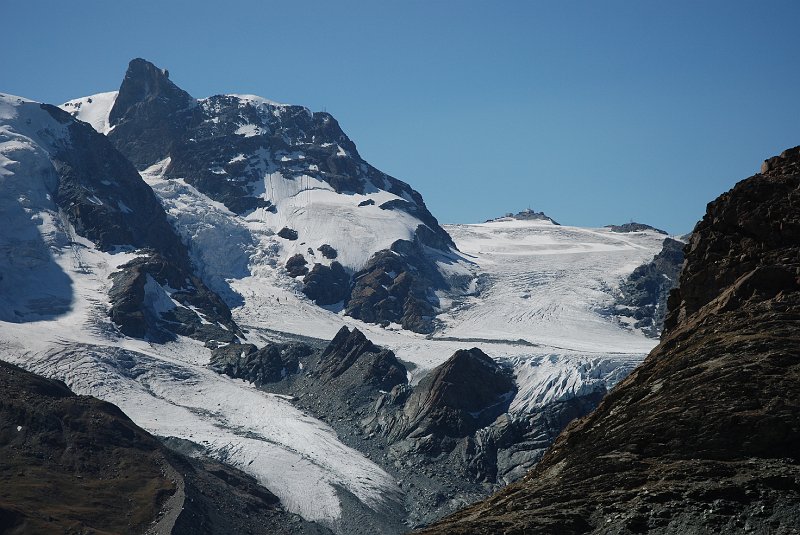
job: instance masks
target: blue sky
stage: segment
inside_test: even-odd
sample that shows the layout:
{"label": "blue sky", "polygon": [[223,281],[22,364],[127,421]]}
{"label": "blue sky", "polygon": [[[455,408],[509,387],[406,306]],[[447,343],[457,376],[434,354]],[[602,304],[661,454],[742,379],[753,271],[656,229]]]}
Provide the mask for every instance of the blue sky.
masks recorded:
{"label": "blue sky", "polygon": [[800,31],[800,1],[562,1],[542,2],[438,1],[150,2],[73,1],[3,3],[3,49],[0,53],[0,91],[53,103],[88,94],[117,89],[130,58],[143,57],[170,71],[172,80],[198,98],[219,93],[250,93],[333,113],[368,162],[419,189],[434,215],[444,222],[474,222],[529,207],[544,211],[563,224],[593,226],[637,220],[677,233],[690,231],[710,200],[759,169],[760,161],[800,142]]}

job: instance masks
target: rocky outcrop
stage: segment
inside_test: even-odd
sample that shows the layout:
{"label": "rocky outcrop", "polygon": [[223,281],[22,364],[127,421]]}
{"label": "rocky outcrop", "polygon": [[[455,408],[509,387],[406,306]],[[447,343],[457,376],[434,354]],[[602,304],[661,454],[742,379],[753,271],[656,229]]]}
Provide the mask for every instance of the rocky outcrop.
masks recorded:
{"label": "rocky outcrop", "polygon": [[316,249],[321,252],[324,257],[328,259],[336,259],[338,255],[337,250],[328,244],[323,244]]}
{"label": "rocky outcrop", "polygon": [[349,298],[346,303],[346,314],[369,323],[397,323],[406,329],[421,333],[430,333],[433,329],[432,320],[436,313],[432,303],[437,301],[432,290],[448,288],[440,273],[427,260],[420,244],[398,239],[389,249],[376,253],[364,268],[353,276],[353,287]]}
{"label": "rocky outcrop", "polygon": [[259,532],[294,534],[324,534],[330,532],[285,512],[276,496],[257,484],[252,477],[203,457],[195,446],[189,457],[168,449],[155,438],[137,426],[115,406],[88,396],[77,396],[62,382],[46,379],[0,360],[0,531],[8,533],[171,533],[178,535],[201,533],[213,534]]}
{"label": "rocky outcrop", "polygon": [[619,225],[607,225],[603,228],[606,228],[613,232],[621,233],[638,232],[650,230],[666,235],[668,234],[667,232],[646,224],[634,222],[630,222]]}
{"label": "rocky outcrop", "polygon": [[590,416],[572,423],[529,475],[490,498],[441,521],[421,533],[475,534],[490,533],[793,533],[800,521],[800,319],[800,147],[767,161],[764,172],[743,181],[711,203],[691,236],[678,289],[671,293],[662,341],[630,376],[620,383]]}
{"label": "rocky outcrop", "polygon": [[678,284],[678,278],[684,259],[684,243],[670,238],[665,238],[661,250],[651,261],[636,268],[620,286],[616,304],[609,312],[616,315],[633,319],[632,328],[639,329],[648,336],[657,338],[661,333],[665,317],[668,294]]}
{"label": "rocky outcrop", "polygon": [[486,222],[500,221],[505,220],[537,221],[547,221],[555,225],[560,225],[555,220],[548,216],[543,212],[536,212],[529,208],[515,214],[511,212],[507,213],[502,217],[488,220]]}
{"label": "rocky outcrop", "polygon": [[298,277],[307,275],[309,272],[306,261],[303,255],[298,253],[289,258],[286,263],[285,268],[290,277]]}
{"label": "rocky outcrop", "polygon": [[251,344],[244,344],[232,343],[213,350],[210,364],[211,368],[220,373],[249,381],[259,386],[280,381],[289,375],[298,373],[300,369],[300,360],[312,355],[313,349],[305,344],[293,343],[277,343],[268,345],[261,349]]}
{"label": "rocky outcrop", "polygon": [[315,264],[311,271],[304,277],[303,281],[304,285],[303,292],[306,296],[320,306],[331,305],[342,302],[350,296],[350,276],[344,269],[340,263],[334,261],[328,266],[321,264]]}
{"label": "rocky outcrop", "polygon": [[391,441],[404,440],[416,441],[415,449],[422,447],[421,442],[437,441],[437,449],[443,445],[438,442],[446,438],[462,438],[493,422],[498,415],[505,413],[516,390],[512,377],[493,360],[477,348],[467,350],[459,350],[447,361],[421,380],[404,405],[402,413],[394,424],[386,432]]}
{"label": "rocky outcrop", "polygon": [[290,241],[294,241],[298,239],[298,232],[295,230],[287,227],[283,227],[278,231],[277,235],[280,237]]}
{"label": "rocky outcrop", "polygon": [[111,304],[110,317],[124,335],[139,338],[146,338],[158,342],[174,339],[176,334],[186,336],[205,342],[211,348],[221,343],[230,343],[238,340],[239,329],[233,320],[229,309],[219,297],[205,286],[199,278],[178,267],[155,252],[151,251],[123,265],[111,276],[112,284],[109,294]]}

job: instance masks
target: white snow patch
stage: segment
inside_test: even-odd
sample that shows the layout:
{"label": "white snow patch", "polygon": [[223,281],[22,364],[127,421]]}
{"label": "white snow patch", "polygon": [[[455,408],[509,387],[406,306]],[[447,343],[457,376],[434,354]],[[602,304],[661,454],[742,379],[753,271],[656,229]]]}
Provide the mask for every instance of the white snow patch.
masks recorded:
{"label": "white snow patch", "polygon": [[109,125],[109,115],[112,108],[118,95],[118,91],[101,93],[68,101],[60,106],[63,109],[81,121],[89,123],[96,131],[103,134],[107,134],[114,128]]}

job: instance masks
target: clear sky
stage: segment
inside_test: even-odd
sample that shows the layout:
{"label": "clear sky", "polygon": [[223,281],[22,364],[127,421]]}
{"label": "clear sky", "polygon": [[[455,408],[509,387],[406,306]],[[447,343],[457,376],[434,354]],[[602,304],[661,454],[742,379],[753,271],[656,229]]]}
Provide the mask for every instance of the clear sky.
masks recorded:
{"label": "clear sky", "polygon": [[758,169],[762,160],[800,142],[800,1],[650,1],[439,1],[435,0],[293,1],[40,1],[3,1],[0,91],[51,103],[118,88],[130,58],[143,57],[170,71],[172,80],[198,98],[220,93],[249,93],[332,113],[371,164],[417,188],[441,222],[474,222],[530,207],[566,224],[593,226],[637,220],[677,233],[688,232],[704,212],[706,203]]}

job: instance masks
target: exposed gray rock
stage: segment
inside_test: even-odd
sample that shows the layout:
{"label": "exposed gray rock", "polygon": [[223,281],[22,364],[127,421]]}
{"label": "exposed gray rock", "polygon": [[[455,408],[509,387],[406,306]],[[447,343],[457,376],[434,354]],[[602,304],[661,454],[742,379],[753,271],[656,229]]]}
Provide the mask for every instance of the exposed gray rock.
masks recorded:
{"label": "exposed gray rock", "polygon": [[328,266],[321,264],[315,264],[312,269],[303,279],[304,284],[303,293],[317,304],[322,306],[331,305],[342,302],[350,295],[350,276],[338,262],[334,261]]}
{"label": "exposed gray rock", "polygon": [[346,304],[346,314],[370,323],[399,323],[403,328],[422,333],[430,333],[433,329],[432,321],[436,312],[432,303],[439,303],[432,290],[448,288],[442,276],[426,258],[420,244],[398,239],[389,249],[376,253],[364,268],[353,276],[354,283],[351,294]]}
{"label": "exposed gray rock", "polygon": [[321,252],[324,257],[328,259],[337,259],[338,253],[335,248],[328,244],[322,244],[317,250]]}
{"label": "exposed gray rock", "polygon": [[620,286],[617,303],[606,312],[616,315],[635,319],[633,327],[642,329],[642,333],[656,339],[661,333],[666,313],[666,306],[669,293],[677,284],[679,275],[684,259],[684,243],[670,238],[665,238],[661,250],[651,261],[636,268],[632,273]]}
{"label": "exposed gray rock", "polygon": [[123,265],[111,276],[113,283],[109,295],[111,303],[110,316],[121,332],[131,337],[146,338],[158,342],[174,339],[176,335],[188,336],[206,342],[211,348],[220,343],[229,343],[237,340],[238,328],[232,319],[230,311],[222,300],[204,285],[200,279],[171,263],[154,251],[146,256],[141,256]]}
{"label": "exposed gray rock", "polygon": [[298,234],[296,230],[287,227],[283,227],[278,231],[277,235],[282,238],[292,241],[298,240]]}
{"label": "exposed gray rock", "polygon": [[307,275],[309,271],[307,266],[307,262],[302,254],[298,253],[289,258],[286,263],[285,267],[288,273],[292,277],[296,277],[303,276]]}
{"label": "exposed gray rock", "polygon": [[649,225],[641,223],[634,222],[631,222],[620,225],[607,225],[604,227],[614,232],[621,233],[638,232],[646,230],[652,230],[662,234],[667,235],[667,232]]}

